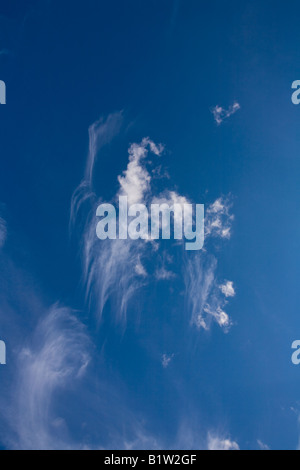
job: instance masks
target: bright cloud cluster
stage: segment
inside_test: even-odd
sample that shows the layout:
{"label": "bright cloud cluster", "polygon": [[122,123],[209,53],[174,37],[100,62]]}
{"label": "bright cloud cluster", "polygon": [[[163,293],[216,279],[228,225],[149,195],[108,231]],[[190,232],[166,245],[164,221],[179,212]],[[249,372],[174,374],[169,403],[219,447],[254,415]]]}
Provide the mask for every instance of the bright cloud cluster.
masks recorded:
{"label": "bright cloud cluster", "polygon": [[225,439],[209,434],[208,439],[208,450],[213,451],[238,451],[240,450],[239,445],[234,441],[229,440],[231,439]]}
{"label": "bright cloud cluster", "polygon": [[232,208],[232,202],[230,197],[221,197],[215,201],[215,202],[208,206],[206,213],[205,226],[205,233],[206,237],[212,236],[225,239],[229,239],[231,235],[232,224],[234,220],[234,215],[230,212]]}
{"label": "bright cloud cluster", "polygon": [[228,281],[224,283],[226,284],[221,285],[220,288],[222,292],[225,296],[226,298],[230,297],[234,297],[235,295],[235,290],[233,284],[233,282],[229,281]]}

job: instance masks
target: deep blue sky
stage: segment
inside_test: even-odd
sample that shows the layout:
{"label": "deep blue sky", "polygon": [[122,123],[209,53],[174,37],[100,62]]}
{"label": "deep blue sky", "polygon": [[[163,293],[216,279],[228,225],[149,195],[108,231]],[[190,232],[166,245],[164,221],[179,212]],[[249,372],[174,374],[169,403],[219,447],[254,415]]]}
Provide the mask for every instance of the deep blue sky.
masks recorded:
{"label": "deep blue sky", "polygon": [[[3,448],[62,447],[127,447],[168,447],[205,448],[208,434],[237,443],[241,449],[257,449],[260,441],[274,450],[298,447],[299,371],[291,362],[291,343],[299,337],[299,234],[300,108],[291,103],[291,83],[300,77],[300,2],[273,0],[230,1],[166,0],[72,0],[0,1],[0,78],[7,84],[7,106],[0,106],[0,189],[1,217],[6,220],[8,236],[1,257],[0,336],[7,343],[9,363],[0,369],[0,394],[10,417],[1,409],[0,441]],[[191,326],[189,307],[182,299],[181,261],[172,247],[177,280],[162,283],[151,281],[131,298],[126,326],[117,325],[109,319],[117,314],[118,304],[109,300],[99,327],[95,320],[97,300],[90,309],[85,300],[79,243],[68,235],[71,195],[83,178],[88,150],[88,127],[98,119],[123,110],[123,125],[115,140],[104,148],[95,168],[94,183],[97,196],[109,201],[118,191],[117,177],[126,169],[129,145],[149,136],[154,142],[165,144],[163,163],[171,177],[165,184],[198,203],[208,204],[230,195],[234,217],[231,238],[207,246],[218,261],[217,283],[233,281],[236,293],[225,308],[233,323],[227,334],[215,323],[208,332]],[[70,309],[88,331],[90,362],[83,381],[52,392],[51,396],[36,390],[40,408],[52,410],[38,414],[14,390],[22,386],[29,391],[46,376],[38,377],[39,369],[21,378],[24,347],[38,355],[48,338],[38,327],[56,302]],[[227,109],[236,101],[242,108],[218,126],[211,111],[217,105]],[[173,355],[168,368],[162,368],[161,354]],[[23,427],[25,419],[33,424],[26,434]],[[48,437],[38,443],[37,433]]]}

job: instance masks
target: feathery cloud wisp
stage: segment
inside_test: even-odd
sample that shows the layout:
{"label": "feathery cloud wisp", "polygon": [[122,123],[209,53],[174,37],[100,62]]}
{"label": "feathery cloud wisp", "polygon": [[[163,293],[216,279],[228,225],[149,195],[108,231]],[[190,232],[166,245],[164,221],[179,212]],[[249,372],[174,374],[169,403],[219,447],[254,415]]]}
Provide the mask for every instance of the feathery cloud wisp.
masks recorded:
{"label": "feathery cloud wisp", "polygon": [[264,444],[261,440],[257,440],[257,444],[258,444],[260,450],[265,451],[270,451],[270,449],[268,445]]}
{"label": "feathery cloud wisp", "polygon": [[186,289],[185,289],[188,308],[191,315],[191,325],[195,326],[199,329],[209,330],[213,319],[226,333],[231,325],[231,321],[228,315],[223,309],[227,303],[225,298],[220,295],[216,280],[216,275],[217,261],[215,257],[208,257],[204,255],[198,255],[187,262],[185,269],[185,281]]}
{"label": "feathery cloud wisp", "polygon": [[174,354],[171,355],[163,354],[162,359],[162,365],[164,369],[168,368],[170,364],[174,357]]}
{"label": "feathery cloud wisp", "polygon": [[[112,298],[117,319],[125,322],[128,304],[135,292],[144,285],[147,273],[142,263],[143,256],[150,252],[146,248],[154,250],[154,246],[143,240],[113,240],[106,239],[100,244],[95,232],[95,214],[99,201],[94,193],[92,182],[94,172],[89,170],[87,179],[74,194],[71,207],[71,225],[74,226],[78,215],[85,202],[89,202],[87,220],[83,228],[83,242],[82,249],[83,271],[87,299],[97,312],[98,318],[100,319],[108,299]],[[118,177],[119,189],[115,197],[126,195],[130,204],[146,201],[151,195],[151,176],[145,165],[145,160],[149,152],[153,153],[157,157],[161,155],[163,148],[154,144],[150,139],[146,138],[139,144],[132,144],[129,149],[129,160],[127,168],[122,175]],[[106,132],[110,137],[115,135],[116,124],[115,120],[119,121],[119,115],[114,118],[110,117],[100,125],[90,127],[90,151],[88,159],[88,168],[93,170],[95,157],[98,152],[97,142],[101,144],[107,141]],[[114,131],[110,130],[112,125]]]}
{"label": "feathery cloud wisp", "polygon": [[[100,244],[96,236],[95,225],[95,214],[99,200],[93,190],[93,176],[95,159],[100,149],[115,136],[120,127],[120,115],[116,114],[91,126],[89,133],[90,143],[86,174],[85,178],[74,194],[71,206],[71,221],[70,226],[74,229],[80,213],[84,210],[86,214],[87,222],[83,225],[81,237],[83,241],[81,245],[82,250],[83,272],[87,301],[97,310],[98,318],[102,316],[103,310],[108,300],[112,299],[117,320],[125,320],[129,301],[132,297],[145,283],[148,276],[142,259],[156,254],[157,248],[156,244],[147,240],[113,240],[105,240]],[[187,202],[186,198],[179,195],[174,191],[166,191],[162,194],[154,195],[151,184],[157,173],[149,171],[147,157],[150,153],[159,158],[163,151],[163,145],[157,145],[148,138],[144,138],[139,144],[132,144],[129,149],[129,160],[126,170],[118,177],[119,187],[115,199],[121,196],[127,196],[129,204],[142,202],[147,203],[153,202],[162,203],[167,201],[173,204]],[[158,265],[155,270],[158,280],[170,278],[171,274]]]}
{"label": "feathery cloud wisp", "polygon": [[[226,299],[235,295],[232,281],[228,281],[220,286],[217,283],[217,260],[215,256],[204,251],[203,253],[198,253],[194,256],[189,258],[185,265],[184,272],[185,288],[187,303],[191,312],[191,324],[200,329],[209,330],[213,319],[220,326],[226,333],[232,324],[228,314],[223,310],[227,303]],[[218,198],[214,203],[210,204],[206,212],[205,223],[205,229],[206,241],[212,238],[222,240],[230,238],[231,234],[232,224],[234,217],[231,213],[232,204],[230,198]]]}
{"label": "feathery cloud wisp", "polygon": [[[64,308],[54,305],[38,326],[30,345],[21,351],[19,362],[19,374],[16,386],[17,400],[16,398],[17,407],[14,411],[17,437],[17,447],[21,449],[55,449],[68,447],[68,443],[58,437],[59,433],[57,427],[60,417],[52,407],[54,395],[64,389],[83,376],[90,360],[89,349],[89,340],[82,325],[68,308]],[[56,432],[53,431],[56,425]]]}
{"label": "feathery cloud wisp", "polygon": [[3,248],[4,245],[6,240],[7,234],[7,228],[6,221],[2,218],[0,216],[0,249]]}
{"label": "feathery cloud wisp", "polygon": [[[82,225],[81,240],[81,250],[86,298],[92,310],[97,312],[98,320],[102,317],[103,311],[109,299],[112,303],[115,317],[118,321],[126,321],[129,303],[140,289],[152,280],[161,281],[175,281],[181,278],[185,284],[186,303],[191,318],[190,323],[200,328],[209,329],[213,319],[226,331],[232,323],[224,310],[227,294],[219,289],[216,279],[217,261],[215,257],[206,253],[194,253],[189,256],[180,247],[182,261],[179,265],[180,273],[167,269],[164,258],[161,254],[160,245],[146,238],[138,240],[103,240],[100,244],[96,234],[95,212],[100,200],[93,190],[94,164],[98,151],[115,137],[120,128],[121,115],[115,114],[94,124],[89,130],[90,142],[86,177],[74,194],[71,207],[71,226],[75,227],[80,213],[85,214],[87,222]],[[173,190],[165,189],[161,192],[155,192],[153,183],[158,173],[150,169],[156,165],[149,161],[148,156],[152,154],[155,160],[161,157],[164,149],[162,145],[157,145],[147,137],[139,143],[132,144],[129,148],[129,159],[126,170],[118,177],[119,187],[113,200],[114,201],[120,196],[127,196],[129,204],[134,203],[180,205],[191,203],[186,197]],[[229,198],[219,198],[207,208],[205,228],[207,238],[230,239],[233,216],[230,211],[232,205]],[[152,272],[148,270],[147,262],[151,260]],[[184,244],[176,241],[175,245]]]}

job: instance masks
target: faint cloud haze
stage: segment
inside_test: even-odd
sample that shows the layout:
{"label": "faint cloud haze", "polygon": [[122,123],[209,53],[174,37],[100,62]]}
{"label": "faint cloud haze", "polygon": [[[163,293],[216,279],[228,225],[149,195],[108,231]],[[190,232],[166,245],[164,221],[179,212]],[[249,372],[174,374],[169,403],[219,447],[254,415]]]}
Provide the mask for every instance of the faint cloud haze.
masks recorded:
{"label": "faint cloud haze", "polygon": [[0,216],[0,249],[3,248],[4,245],[6,240],[7,234],[7,228],[6,221],[2,218]]}
{"label": "faint cloud haze", "polygon": [[260,450],[265,451],[269,451],[271,450],[268,445],[264,444],[261,440],[257,440],[257,444],[258,444]]}

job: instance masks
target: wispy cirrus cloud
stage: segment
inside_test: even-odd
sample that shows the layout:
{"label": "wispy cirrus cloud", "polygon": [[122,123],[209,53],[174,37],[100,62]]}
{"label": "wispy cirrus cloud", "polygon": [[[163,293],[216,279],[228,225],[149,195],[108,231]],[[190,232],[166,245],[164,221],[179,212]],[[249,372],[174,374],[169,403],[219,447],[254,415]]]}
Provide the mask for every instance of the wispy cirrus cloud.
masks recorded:
{"label": "wispy cirrus cloud", "polygon": [[[217,260],[213,255],[195,253],[188,257],[182,247],[178,247],[182,255],[181,272],[175,272],[166,265],[165,257],[161,253],[160,244],[147,239],[133,240],[105,240],[100,243],[96,235],[96,209],[102,199],[94,193],[93,182],[95,161],[103,146],[112,141],[120,130],[122,123],[122,114],[117,113],[109,116],[106,120],[102,119],[90,127],[89,133],[90,143],[84,180],[74,194],[71,206],[71,225],[74,229],[80,213],[87,220],[81,227],[81,252],[86,298],[92,310],[97,312],[97,318],[101,318],[106,304],[110,300],[113,305],[114,316],[119,321],[126,322],[129,303],[141,288],[152,281],[172,281],[182,277],[184,282],[188,308],[191,318],[191,324],[200,328],[209,329],[213,318],[225,331],[232,324],[224,309],[227,295],[218,289],[216,276]],[[119,196],[127,196],[129,204],[142,203],[168,204],[171,208],[175,204],[183,205],[191,202],[188,198],[171,189],[166,189],[156,192],[153,186],[157,173],[154,169],[161,168],[160,159],[164,150],[163,145],[154,143],[150,138],[144,138],[141,142],[132,144],[129,148],[128,166],[118,178],[119,187],[112,202],[116,201]],[[231,228],[234,217],[231,213],[232,204],[230,198],[221,197],[209,206],[206,213],[205,230],[207,238],[229,239],[231,235]],[[151,258],[151,271],[145,267]],[[151,154],[154,158],[154,163],[148,159]],[[177,245],[184,245],[177,240]]]}
{"label": "wispy cirrus cloud", "polygon": [[[156,280],[162,280],[171,277],[171,273],[164,269],[164,266],[159,264],[159,257],[157,251],[157,244],[144,240],[104,240],[100,244],[95,231],[95,215],[97,206],[102,199],[94,194],[92,186],[94,162],[99,150],[116,135],[116,130],[120,129],[120,115],[116,114],[98,122],[90,128],[90,149],[87,164],[86,178],[74,194],[71,206],[71,227],[73,227],[79,213],[85,202],[89,201],[90,204],[86,213],[87,221],[82,230],[83,243],[82,248],[83,273],[87,300],[97,312],[97,317],[101,318],[105,306],[110,298],[113,302],[115,315],[118,320],[126,321],[128,305],[134,294],[144,285],[149,276],[142,260],[150,256],[157,257],[157,266],[155,266]],[[161,179],[161,172],[157,173],[149,168],[148,156],[152,154],[156,158],[160,158],[164,149],[161,144],[155,144],[150,138],[144,138],[141,142],[132,144],[129,148],[129,158],[127,167],[117,179],[119,184],[114,200],[121,196],[127,196],[129,204],[173,201],[173,205],[177,201],[187,201],[174,191],[166,191],[162,194],[154,195],[152,187],[153,179]]]}
{"label": "wispy cirrus cloud", "polygon": [[268,445],[264,444],[261,440],[257,440],[257,444],[258,444],[260,450],[265,451],[269,451],[271,450]]}
{"label": "wispy cirrus cloud", "polygon": [[[86,176],[83,182],[74,194],[71,207],[71,228],[75,223],[85,201],[89,203],[85,215],[87,221],[83,226],[82,232],[83,242],[82,249],[83,273],[86,292],[86,298],[97,312],[97,317],[101,318],[106,303],[111,298],[113,302],[116,319],[126,321],[128,303],[136,291],[144,285],[144,278],[148,277],[142,261],[146,251],[146,245],[144,240],[106,240],[100,243],[96,235],[95,226],[95,219],[96,209],[101,199],[94,194],[92,181],[94,164],[97,154],[106,143],[110,142],[120,129],[122,114],[110,115],[105,121],[99,121],[89,129],[90,142]],[[150,139],[146,138],[139,144],[132,144],[129,149],[129,160],[127,168],[118,178],[119,188],[115,197],[126,195],[130,204],[141,202],[148,198],[150,194],[151,176],[144,163],[149,151],[157,157],[161,155],[163,148],[154,144]]]}
{"label": "wispy cirrus cloud", "polygon": [[[27,297],[32,316],[30,324],[21,331],[26,339],[20,340],[18,349],[15,353],[16,368],[10,402],[6,416],[10,427],[6,437],[11,448],[26,449],[121,448],[168,448],[165,441],[147,431],[147,424],[140,425],[139,419],[123,397],[117,379],[105,378],[107,386],[100,387],[89,372],[88,364],[91,360],[90,341],[88,333],[72,309],[55,304],[51,309],[43,307],[38,295],[28,288],[26,278],[17,283],[23,287],[11,304],[11,311],[19,301],[18,311],[22,312]],[[137,299],[138,290],[147,283],[165,281],[183,282],[184,292],[190,302],[184,312],[188,329],[190,324],[208,329],[214,319],[222,328],[228,328],[230,321],[223,309],[227,297],[220,287],[229,281],[220,284],[217,279],[217,259],[207,252],[186,255],[184,248],[176,243],[166,248],[145,240],[118,240],[101,244],[96,237],[95,209],[101,199],[94,190],[95,166],[99,151],[111,142],[118,133],[122,125],[122,115],[116,114],[93,125],[90,130],[90,146],[85,175],[82,183],[74,195],[71,208],[71,227],[75,230],[79,229],[80,244],[86,293],[90,305],[100,317],[109,300],[113,306],[112,311],[118,320],[126,319],[126,312],[131,301]],[[147,138],[129,147],[129,161],[126,169],[119,177],[115,198],[119,195],[128,195],[132,201],[182,203],[189,202],[188,198],[173,190],[165,189],[156,192],[152,184],[157,172],[151,170],[149,158],[160,162],[163,148]],[[96,416],[98,421],[103,423],[103,433],[100,439],[97,432],[81,429],[77,437],[71,436],[68,410],[73,383],[77,386],[75,401],[92,428]],[[214,204],[213,216],[221,212],[224,217],[230,214],[220,201]],[[201,446],[194,441],[184,441],[182,435],[172,447]],[[175,355],[161,355],[163,367],[168,368]],[[124,432],[120,432],[120,414],[128,424]],[[178,250],[178,265],[174,263],[170,253],[173,249]],[[0,307],[7,309],[9,303],[7,299]],[[17,279],[17,269],[13,268],[13,278]],[[86,387],[80,388],[84,378],[87,382]],[[178,293],[178,300],[182,292]]]}
{"label": "wispy cirrus cloud", "polygon": [[[64,421],[68,406],[61,406],[69,392],[80,383],[85,375],[91,356],[92,345],[85,327],[76,317],[76,312],[69,308],[55,304],[52,308],[45,307],[42,293],[31,273],[23,270],[11,258],[9,250],[0,252],[0,331],[8,345],[9,355],[5,372],[2,376],[0,410],[0,442],[10,449],[50,449],[79,448],[81,444],[70,437],[68,423]],[[83,398],[78,391],[78,400]]]}
{"label": "wispy cirrus cloud", "polygon": [[14,391],[14,406],[10,414],[11,420],[10,424],[13,431],[14,439],[13,447],[20,449],[65,449],[71,445],[64,420],[54,405],[58,402],[54,399],[59,393],[71,387],[84,376],[90,360],[89,350],[90,346],[88,337],[83,326],[76,318],[70,309],[54,305],[41,320],[27,345],[22,348],[17,359],[18,366]]}
{"label": "wispy cirrus cloud", "polygon": [[228,302],[228,297],[234,297],[235,293],[232,281],[227,281],[220,286],[218,283],[217,270],[218,262],[216,256],[208,251],[206,247],[210,239],[221,241],[230,240],[234,217],[231,212],[232,206],[232,202],[230,197],[222,197],[209,205],[206,211],[205,224],[205,232],[206,242],[204,251],[188,258],[185,264],[184,274],[186,298],[188,307],[191,313],[191,324],[195,326],[199,329],[209,330],[213,320],[227,333],[232,323],[228,315],[224,309]]}
{"label": "wispy cirrus cloud", "polygon": [[217,105],[211,111],[217,124],[218,125],[222,125],[223,121],[227,119],[237,112],[237,111],[241,109],[241,105],[237,102],[235,102],[227,109]]}
{"label": "wispy cirrus cloud", "polygon": [[160,281],[169,281],[175,278],[176,278],[176,274],[173,272],[167,269],[163,266],[157,270],[155,274],[156,279]]}
{"label": "wispy cirrus cloud", "polygon": [[166,369],[168,368],[174,357],[174,354],[170,355],[164,354],[163,353],[161,361],[162,363],[163,368]]}
{"label": "wispy cirrus cloud", "polygon": [[75,191],[72,197],[70,219],[70,227],[73,231],[75,223],[78,223],[78,216],[80,215],[80,211],[85,202],[94,202],[96,196],[93,191],[93,180],[95,164],[100,151],[107,145],[119,134],[123,121],[123,112],[118,112],[109,115],[106,120],[102,118],[95,122],[89,129],[89,149],[86,164],[84,177],[81,183]]}
{"label": "wispy cirrus cloud", "polygon": [[7,234],[7,226],[6,221],[2,218],[0,216],[0,249],[3,248],[4,245],[6,240]]}
{"label": "wispy cirrus cloud", "polygon": [[[78,318],[78,313],[70,308],[56,304],[49,308],[45,308],[34,285],[31,285],[26,274],[19,273],[17,267],[12,265],[5,255],[5,277],[10,276],[16,285],[12,299],[2,281],[0,287],[0,331],[4,332],[10,346],[9,362],[1,383],[0,422],[0,439],[1,445],[13,450],[124,449],[135,449],[160,448],[157,439],[147,431],[147,425],[141,422],[125,397],[128,392],[125,385],[118,379],[118,375],[110,373],[98,356],[86,326]],[[98,361],[99,370],[92,369],[93,363]],[[96,377],[101,373],[101,381]],[[3,259],[0,257],[1,269]]]}
{"label": "wispy cirrus cloud", "polygon": [[[0,310],[22,312],[25,308],[31,310],[30,325],[22,325],[19,336],[24,336],[14,354],[16,367],[12,383],[11,394],[5,414],[8,425],[5,438],[10,448],[26,449],[121,448],[168,448],[167,443],[147,431],[147,426],[141,426],[137,418],[121,395],[119,383],[114,379],[105,378],[108,384],[101,389],[90,373],[88,365],[92,358],[89,335],[73,310],[56,304],[50,309],[44,308],[38,295],[28,288],[28,281],[24,280],[10,261],[5,260],[11,267],[13,280],[19,278],[18,285],[23,287],[15,293],[13,301],[5,297],[0,291]],[[231,323],[224,309],[234,288],[230,281],[219,282],[217,274],[217,258],[205,250],[201,253],[186,253],[182,243],[170,243],[168,247],[146,240],[118,240],[102,244],[96,237],[95,209],[101,199],[94,190],[95,166],[99,150],[110,143],[119,132],[122,124],[120,113],[98,122],[90,130],[90,146],[85,175],[82,183],[74,195],[71,208],[71,227],[79,232],[86,293],[90,306],[100,316],[109,300],[113,306],[112,310],[117,320],[124,320],[130,302],[137,299],[138,290],[152,282],[182,282],[187,303],[184,311],[187,327],[191,325],[208,330],[214,320],[226,331]],[[129,147],[129,159],[127,167],[118,179],[119,184],[115,197],[126,194],[133,202],[181,203],[190,202],[188,198],[171,189],[155,191],[153,184],[157,172],[152,171],[149,157],[160,165],[163,148],[147,138]],[[103,422],[103,434],[99,440],[96,432],[87,433],[83,428],[76,437],[70,435],[68,404],[74,382],[78,387],[74,401],[80,404],[83,416],[92,416]],[[231,217],[229,208],[224,199],[220,199],[211,205],[208,215],[212,221],[220,216],[223,227],[228,228],[226,217]],[[176,351],[173,355],[161,354],[161,365],[167,369],[176,356]],[[124,434],[118,431],[120,413],[130,424]],[[221,228],[218,223],[218,230],[211,229],[207,237],[223,240]],[[198,443],[179,440],[172,447],[196,447]],[[220,439],[219,446],[228,447],[227,439]],[[172,249],[176,254],[178,263],[173,262]],[[6,225],[3,220],[2,233],[6,235]],[[183,293],[179,291],[174,306]],[[87,387],[81,384],[87,379]],[[106,434],[113,437],[104,439]]]}
{"label": "wispy cirrus cloud", "polygon": [[207,331],[211,328],[213,320],[227,333],[232,323],[228,314],[223,310],[227,304],[226,295],[220,291],[217,281],[217,260],[214,256],[205,254],[198,254],[194,257],[189,259],[186,263],[185,270],[185,289],[187,306],[191,319],[191,324],[200,330],[203,329]]}
{"label": "wispy cirrus cloud", "polygon": [[190,313],[191,319],[191,324],[203,329],[208,330],[210,326],[210,318],[206,319],[204,310],[209,300],[214,284],[217,261],[214,257],[204,259],[203,255],[199,255],[195,258],[188,259],[185,271],[185,290],[187,301],[187,307]]}

